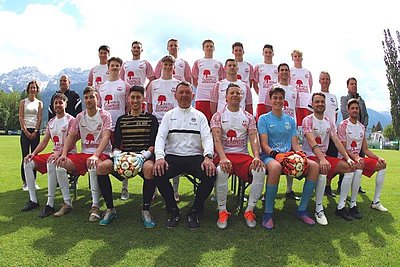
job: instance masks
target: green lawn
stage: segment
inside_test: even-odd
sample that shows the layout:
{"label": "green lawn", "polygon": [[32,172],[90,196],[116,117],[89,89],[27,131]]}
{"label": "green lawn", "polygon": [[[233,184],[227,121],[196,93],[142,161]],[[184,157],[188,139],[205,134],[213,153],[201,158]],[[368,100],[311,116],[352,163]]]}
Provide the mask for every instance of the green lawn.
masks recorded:
{"label": "green lawn", "polygon": [[[258,224],[255,229],[250,229],[245,226],[242,214],[231,216],[227,230],[219,230],[216,226],[217,214],[215,202],[208,201],[206,210],[201,219],[201,229],[191,232],[183,219],[176,229],[166,229],[163,225],[166,218],[164,203],[160,197],[155,202],[152,208],[152,212],[158,224],[155,229],[147,230],[141,224],[140,213],[142,200],[140,179],[132,179],[129,186],[132,197],[127,201],[119,200],[121,183],[113,179],[115,204],[118,212],[118,218],[110,225],[106,227],[87,221],[90,199],[87,176],[79,178],[78,199],[74,201],[74,212],[61,218],[52,217],[41,219],[37,217],[39,209],[26,213],[20,212],[28,197],[28,193],[21,190],[21,180],[19,176],[20,149],[18,137],[0,136],[0,181],[0,266],[126,266],[281,266],[285,265],[300,266],[318,265],[369,266],[397,266],[400,259],[399,210],[395,201],[400,195],[400,189],[397,180],[400,172],[399,151],[375,151],[386,159],[389,165],[381,202],[389,209],[389,213],[381,213],[370,209],[369,205],[373,196],[374,180],[363,177],[362,185],[368,194],[359,195],[359,208],[363,215],[362,220],[348,222],[335,216],[334,212],[338,198],[324,199],[329,225],[325,227],[318,225],[310,228],[294,217],[296,202],[283,198],[286,181],[282,179],[276,204],[275,217],[275,229],[271,231],[264,230],[260,224],[263,212],[262,202],[259,201],[256,211]],[[193,187],[187,180],[181,179],[180,191],[183,196],[179,205],[184,216],[188,210],[193,200]],[[46,176],[38,175],[38,184],[44,189],[38,190],[38,198],[42,208],[46,204],[47,182]],[[229,195],[228,208],[233,209],[235,202],[235,196]],[[302,182],[295,181],[295,191],[301,192]],[[56,206],[62,202],[60,192],[57,191]],[[312,200],[308,210],[313,211],[315,204]],[[337,178],[333,182],[335,190]]]}

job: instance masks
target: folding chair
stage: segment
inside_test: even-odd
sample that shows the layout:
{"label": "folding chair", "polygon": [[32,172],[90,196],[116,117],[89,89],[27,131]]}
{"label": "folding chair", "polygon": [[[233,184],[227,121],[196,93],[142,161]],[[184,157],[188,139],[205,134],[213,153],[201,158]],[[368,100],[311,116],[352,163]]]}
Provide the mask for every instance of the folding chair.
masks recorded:
{"label": "folding chair", "polygon": [[77,196],[77,187],[78,179],[80,176],[81,175],[71,174],[73,173],[68,173],[69,185],[69,189],[73,191],[73,199],[71,200],[76,200]]}

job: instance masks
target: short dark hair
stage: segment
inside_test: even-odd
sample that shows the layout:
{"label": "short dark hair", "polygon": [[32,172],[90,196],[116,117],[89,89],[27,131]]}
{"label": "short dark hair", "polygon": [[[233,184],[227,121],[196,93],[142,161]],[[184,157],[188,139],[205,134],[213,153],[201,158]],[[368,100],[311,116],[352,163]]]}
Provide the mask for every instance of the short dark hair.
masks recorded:
{"label": "short dark hair", "polygon": [[274,50],[272,45],[268,44],[265,44],[263,48],[263,50],[267,48],[271,49],[273,51]]}
{"label": "short dark hair", "polygon": [[351,78],[348,78],[346,84],[347,82],[347,87],[352,79],[353,80],[357,83],[357,79],[353,77],[349,77]]}
{"label": "short dark hair", "polygon": [[326,98],[325,94],[324,94],[321,92],[316,92],[312,94],[312,103],[313,101],[315,96],[321,96],[325,99]]}
{"label": "short dark hair", "polygon": [[31,84],[35,84],[35,85],[37,89],[37,93],[39,93],[40,89],[40,88],[39,84],[37,80],[33,80],[29,82],[26,88],[26,91],[28,95],[29,93],[29,87]]}
{"label": "short dark hair", "polygon": [[138,45],[142,46],[142,43],[138,41],[133,41],[131,45],[132,46],[135,44],[140,44]]}
{"label": "short dark hair", "polygon": [[122,67],[123,61],[121,58],[117,57],[111,57],[109,60],[108,58],[107,65],[109,67],[111,62],[114,61],[118,62]]}
{"label": "short dark hair", "polygon": [[240,86],[238,84],[234,83],[229,83],[226,89],[226,96],[228,93],[229,89],[235,87],[240,88]]}
{"label": "short dark hair", "polygon": [[285,90],[282,88],[278,86],[275,86],[271,88],[269,92],[269,97],[271,98],[273,94],[280,93],[284,96],[282,97],[285,97]]}
{"label": "short dark hair", "polygon": [[233,51],[234,47],[238,46],[242,48],[243,49],[244,49],[243,44],[240,42],[236,42],[232,44],[232,49]]}
{"label": "short dark hair", "polygon": [[210,39],[207,39],[203,41],[202,44],[203,49],[205,44],[206,43],[211,42],[214,46],[214,42]]}
{"label": "short dark hair", "polygon": [[136,85],[134,87],[133,85],[130,89],[130,93],[134,92],[138,92],[142,94],[143,96],[145,91],[144,87]]}
{"label": "short dark hair", "polygon": [[225,61],[225,65],[223,66],[226,66],[228,62],[236,62],[236,60],[231,58],[230,58]]}
{"label": "short dark hair", "polygon": [[176,89],[177,92],[179,86],[187,86],[191,88],[193,90],[192,86],[189,82],[183,81],[181,81],[181,82],[177,84]]}
{"label": "short dark hair", "polygon": [[61,93],[55,93],[54,97],[52,98],[55,99],[60,99],[64,101],[65,102],[69,101],[68,100],[67,96],[65,94]]}
{"label": "short dark hair", "polygon": [[290,72],[290,68],[288,64],[286,63],[282,63],[280,64],[279,64],[277,68],[278,72],[279,72],[279,71],[282,66],[286,66]]}
{"label": "short dark hair", "polygon": [[92,86],[86,86],[84,90],[83,91],[83,95],[85,95],[89,93],[93,92],[97,94],[97,93],[96,89]]}
{"label": "short dark hair", "polygon": [[110,53],[110,49],[109,46],[105,45],[101,45],[98,49],[98,52],[100,52],[100,50],[104,50],[108,52],[109,53]]}
{"label": "short dark hair", "polygon": [[353,104],[357,104],[360,108],[359,103],[359,102],[356,98],[352,98],[348,100],[347,104],[347,108],[348,108]]}

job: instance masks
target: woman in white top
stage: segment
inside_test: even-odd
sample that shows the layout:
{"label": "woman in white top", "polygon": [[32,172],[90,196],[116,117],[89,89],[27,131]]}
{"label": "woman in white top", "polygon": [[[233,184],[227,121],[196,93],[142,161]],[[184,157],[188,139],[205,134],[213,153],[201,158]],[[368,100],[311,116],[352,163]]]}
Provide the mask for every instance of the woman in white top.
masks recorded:
{"label": "woman in white top", "polygon": [[43,105],[42,101],[38,100],[36,97],[39,92],[39,86],[37,81],[34,80],[28,83],[26,90],[28,97],[20,101],[19,110],[19,120],[21,128],[21,133],[20,142],[22,154],[21,171],[21,177],[23,181],[23,190],[28,190],[26,183],[24,172],[23,163],[24,158],[30,153],[32,153],[38,145],[40,140],[40,128],[42,120],[42,113]]}

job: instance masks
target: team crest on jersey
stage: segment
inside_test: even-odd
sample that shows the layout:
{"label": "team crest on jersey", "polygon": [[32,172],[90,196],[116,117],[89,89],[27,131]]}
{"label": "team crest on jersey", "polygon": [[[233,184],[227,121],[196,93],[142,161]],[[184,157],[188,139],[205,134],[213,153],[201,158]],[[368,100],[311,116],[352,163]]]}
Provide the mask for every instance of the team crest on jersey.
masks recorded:
{"label": "team crest on jersey", "polygon": [[97,126],[97,131],[100,131],[102,127],[102,125],[100,122]]}
{"label": "team crest on jersey", "polygon": [[192,117],[194,118],[191,118],[192,123],[193,122],[196,122],[196,118]]}
{"label": "team crest on jersey", "polygon": [[179,64],[178,62],[178,67],[181,68],[185,67],[184,66],[184,64],[180,62]]}
{"label": "team crest on jersey", "polygon": [[171,90],[172,93],[175,93],[176,91],[176,87],[172,87]]}
{"label": "team crest on jersey", "polygon": [[146,65],[145,63],[141,64],[137,67],[140,69],[144,69]]}
{"label": "team crest on jersey", "polygon": [[285,128],[289,130],[290,128],[291,130],[291,126],[289,122],[285,122]]}
{"label": "team crest on jersey", "polygon": [[304,77],[307,79],[309,78],[309,75],[306,73]]}
{"label": "team crest on jersey", "polygon": [[120,86],[118,86],[117,89],[117,91],[122,91],[124,89]]}
{"label": "team crest on jersey", "polygon": [[63,133],[67,131],[67,126],[65,126],[61,128],[61,132],[63,132]]}
{"label": "team crest on jersey", "polygon": [[248,121],[244,120],[243,122],[242,120],[242,125],[244,128],[248,128]]}
{"label": "team crest on jersey", "polygon": [[215,69],[218,69],[219,68],[219,64],[216,63],[214,66]]}

